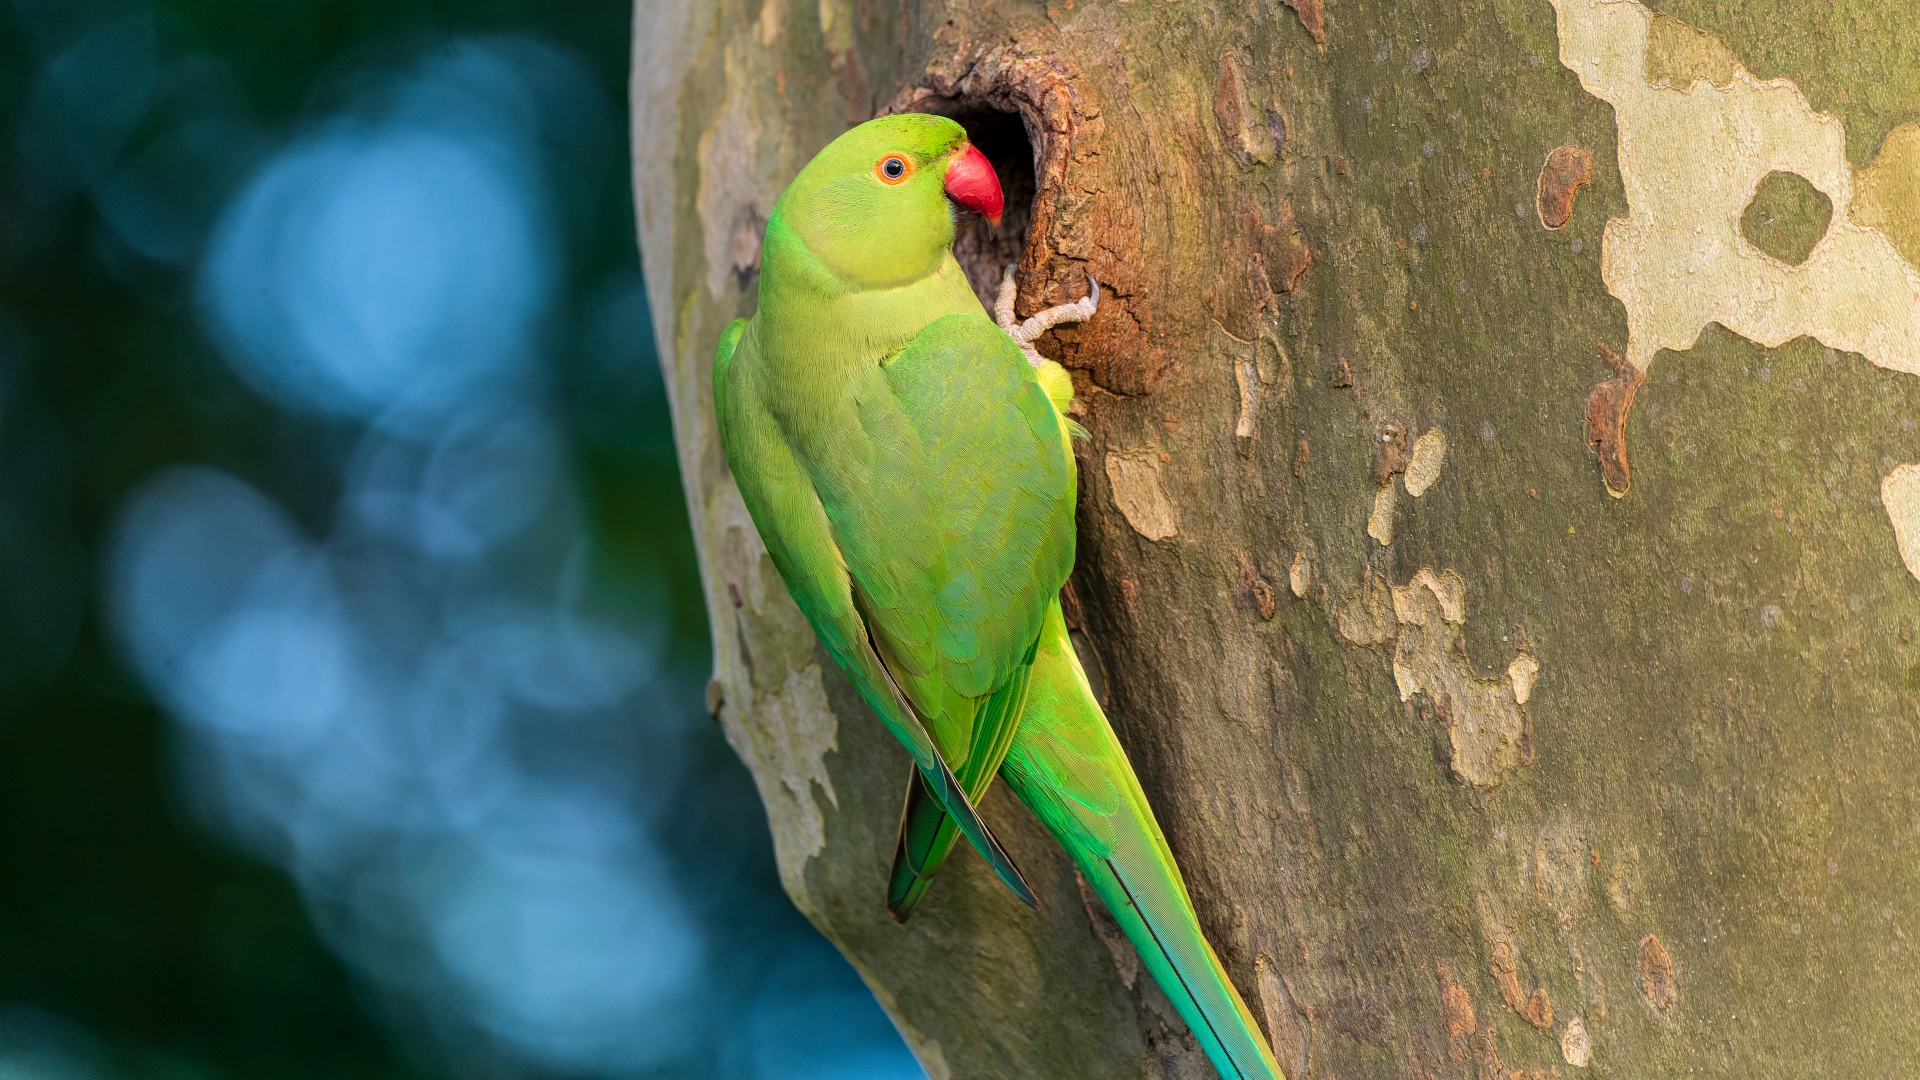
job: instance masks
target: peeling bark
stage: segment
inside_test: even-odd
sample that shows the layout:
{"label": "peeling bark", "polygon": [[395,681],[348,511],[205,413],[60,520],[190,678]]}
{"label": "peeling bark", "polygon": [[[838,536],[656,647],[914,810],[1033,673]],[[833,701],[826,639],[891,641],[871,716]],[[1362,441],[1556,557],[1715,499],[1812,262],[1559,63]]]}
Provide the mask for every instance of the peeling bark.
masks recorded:
{"label": "peeling bark", "polygon": [[[1041,828],[999,788],[982,808],[1043,899],[1029,914],[968,851],[959,851],[909,927],[888,921],[882,900],[907,761],[812,640],[747,521],[714,436],[708,375],[716,335],[755,304],[758,231],[786,179],[845,126],[884,110],[940,110],[966,123],[1010,194],[1002,230],[965,236],[959,254],[983,296],[1017,260],[1021,316],[1103,286],[1099,315],[1037,341],[1071,370],[1079,394],[1081,507],[1068,623],[1188,877],[1200,917],[1291,1076],[1544,1077],[1590,1067],[1617,1075],[1842,1075],[1863,1062],[1920,1060],[1920,960],[1907,932],[1920,886],[1920,801],[1910,781],[1920,728],[1920,464],[1920,364],[1916,242],[1920,10],[1846,0],[1844,18],[1760,1],[1472,0],[1443,9],[1401,0],[1368,5],[824,0],[640,0],[634,43],[635,196],[642,248],[713,624],[715,714],[760,784],[788,893],[854,962],[935,1078],[1208,1076],[1191,1039]],[[1799,170],[1830,204],[1803,262],[1793,266],[1740,233],[1764,175]],[[1610,379],[1594,386],[1593,342],[1612,342]],[[1815,304],[1800,292],[1851,288],[1866,300]]]}
{"label": "peeling bark", "polygon": [[1610,494],[1623,497],[1630,488],[1631,472],[1627,454],[1626,425],[1635,394],[1647,375],[1602,342],[1596,342],[1596,348],[1613,372],[1613,377],[1594,386],[1587,398],[1585,418],[1588,445],[1599,458],[1601,475]]}
{"label": "peeling bark", "polygon": [[1543,227],[1553,231],[1563,228],[1569,223],[1577,194],[1591,179],[1592,155],[1581,147],[1559,146],[1550,153],[1542,167],[1537,181],[1536,206]]}

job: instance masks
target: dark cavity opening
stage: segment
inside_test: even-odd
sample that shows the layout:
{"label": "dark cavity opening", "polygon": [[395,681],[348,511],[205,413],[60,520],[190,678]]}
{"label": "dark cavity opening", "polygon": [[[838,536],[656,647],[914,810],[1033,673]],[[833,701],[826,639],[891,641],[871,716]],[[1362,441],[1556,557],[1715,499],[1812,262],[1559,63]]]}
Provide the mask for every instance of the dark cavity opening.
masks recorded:
{"label": "dark cavity opening", "polygon": [[1006,267],[1019,262],[1024,255],[1036,194],[1036,153],[1019,115],[956,102],[953,107],[921,106],[954,118],[966,129],[970,140],[993,164],[1005,197],[1002,221],[997,227],[977,218],[956,237],[954,254],[983,304],[990,312]]}

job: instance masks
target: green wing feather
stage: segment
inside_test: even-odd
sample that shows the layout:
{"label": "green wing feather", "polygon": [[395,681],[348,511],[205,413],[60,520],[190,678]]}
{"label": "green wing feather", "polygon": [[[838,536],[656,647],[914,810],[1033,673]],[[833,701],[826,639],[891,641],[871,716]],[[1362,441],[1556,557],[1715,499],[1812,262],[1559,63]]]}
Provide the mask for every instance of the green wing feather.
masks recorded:
{"label": "green wing feather", "polygon": [[[1073,563],[1073,473],[1059,452],[1057,415],[1016,346],[983,315],[961,314],[935,320],[900,353],[857,375],[841,414],[777,413],[759,385],[753,324],[724,333],[714,369],[722,440],[744,499],[782,577],[831,654],[914,757],[920,781],[1016,893],[1034,904],[1032,893],[978,817],[964,783],[951,773],[955,761],[990,781],[1019,710],[1004,708],[1008,683],[1023,680],[1046,608]],[[975,751],[983,720],[988,736]]]}
{"label": "green wing feather", "polygon": [[[980,710],[1020,665],[1028,664],[1048,603],[1066,579],[1074,557],[1072,468],[1058,453],[1056,413],[1016,345],[984,316],[954,315],[932,322],[907,348],[880,367],[893,402],[875,396],[863,402],[863,421],[876,430],[894,402],[911,427],[919,450],[875,471],[874,514],[844,532],[855,587],[865,591],[869,568],[915,562],[928,568],[926,587],[902,590],[906,608],[875,612],[876,635],[916,673],[903,681],[909,695],[926,713],[944,750],[956,751],[949,761],[965,760]],[[932,528],[907,536],[901,522],[924,522]]]}
{"label": "green wing feather", "polygon": [[[929,887],[957,838],[957,825],[916,772],[910,777],[888,890],[887,909],[896,922],[905,922]],[[980,712],[967,759],[953,771],[969,798],[977,804],[984,796],[1006,756],[1025,706],[1032,667],[1032,649],[1026,659]]]}
{"label": "green wing feather", "polygon": [[[914,675],[903,680],[916,701],[939,701],[928,711],[938,740],[970,800],[982,799],[1006,754],[1024,705],[1027,677],[1045,608],[1072,566],[1074,477],[1071,460],[1059,454],[1058,415],[1030,365],[1006,334],[982,317],[960,315],[938,320],[881,369],[920,437],[927,472],[921,489],[933,495],[932,520],[938,523],[937,620],[928,639],[924,622],[875,617],[888,656],[903,655]],[[911,779],[887,898],[890,914],[904,922],[944,860],[956,837],[956,825],[921,781]]]}
{"label": "green wing feather", "polygon": [[[931,885],[932,878],[945,861],[957,837],[956,826],[923,784],[910,780],[888,890],[888,911],[897,922],[905,922]],[[976,726],[976,744],[956,774],[974,802],[983,797],[1014,736],[1025,701],[1026,679],[1017,682],[1020,695],[1016,700],[1002,691],[982,714]],[[1058,363],[1049,360],[1031,369],[1052,407],[1062,461],[1071,478],[1075,470],[1071,444],[1073,437],[1086,437],[1086,431],[1065,415],[1074,394],[1070,377]],[[1069,487],[1066,504],[1071,507],[1073,495]]]}

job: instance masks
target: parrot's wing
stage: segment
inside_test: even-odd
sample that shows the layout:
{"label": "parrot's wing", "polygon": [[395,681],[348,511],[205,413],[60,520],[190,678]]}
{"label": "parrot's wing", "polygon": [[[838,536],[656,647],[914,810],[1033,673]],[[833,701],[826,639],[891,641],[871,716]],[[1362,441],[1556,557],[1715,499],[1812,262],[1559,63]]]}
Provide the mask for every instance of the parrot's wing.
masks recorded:
{"label": "parrot's wing", "polygon": [[877,651],[871,629],[856,604],[845,558],[835,540],[827,508],[771,413],[761,403],[752,359],[755,348],[751,325],[737,321],[724,332],[715,359],[715,398],[721,438],[741,494],[781,577],[821,641],[897,739],[907,748],[930,789],[997,873],[1027,904],[1038,906],[1035,897],[995,837],[991,835],[935,745],[921,713]]}
{"label": "parrot's wing", "polygon": [[[932,883],[931,879],[944,862],[956,837],[956,826],[918,778],[910,778],[888,890],[888,910],[896,921],[905,922]],[[978,714],[966,760],[954,769],[958,778],[975,802],[983,797],[1008,750],[1024,710],[1032,662],[1031,650],[1019,668]],[[1049,361],[1037,366],[1028,364],[1053,410],[1052,422],[1057,426],[1057,448],[1068,482],[1065,504],[1071,507],[1074,468],[1072,438],[1086,432],[1064,414],[1073,396],[1071,381],[1059,364]],[[940,328],[941,338],[957,342],[973,336]],[[943,396],[951,398],[965,389],[949,384]],[[992,374],[994,367],[974,368],[975,374]],[[1040,414],[1021,409],[1023,415],[1037,422]],[[980,347],[990,347],[981,334]],[[1051,592],[1042,602],[1053,602]]]}
{"label": "parrot's wing", "polygon": [[1067,577],[1074,557],[1072,462],[1062,452],[1058,417],[1017,345],[982,314],[963,314],[937,319],[872,375],[855,400],[860,426],[874,447],[854,498],[837,505],[837,493],[821,490],[860,605],[881,648],[951,764],[968,760],[986,704],[1030,658],[1048,605]]}
{"label": "parrot's wing", "polygon": [[938,756],[924,726],[872,648],[869,631],[853,601],[850,581],[820,498],[770,413],[764,408],[753,375],[755,345],[748,320],[736,320],[723,332],[716,355],[714,390],[721,440],[737,485],[778,572],[819,638],[838,664],[852,675],[864,696],[922,769],[932,769]]}
{"label": "parrot's wing", "polygon": [[[923,715],[969,798],[978,802],[992,782],[1018,727],[1040,624],[1072,565],[1074,472],[1057,412],[1017,345],[982,316],[957,314],[934,322],[880,369],[887,392],[861,395],[862,430],[890,452],[875,456],[861,504],[871,513],[839,516],[835,521],[861,608],[886,659]],[[951,820],[917,774],[909,784],[888,892],[889,912],[905,921],[943,862],[962,823]],[[900,521],[924,521],[934,527],[908,532],[891,526]]]}

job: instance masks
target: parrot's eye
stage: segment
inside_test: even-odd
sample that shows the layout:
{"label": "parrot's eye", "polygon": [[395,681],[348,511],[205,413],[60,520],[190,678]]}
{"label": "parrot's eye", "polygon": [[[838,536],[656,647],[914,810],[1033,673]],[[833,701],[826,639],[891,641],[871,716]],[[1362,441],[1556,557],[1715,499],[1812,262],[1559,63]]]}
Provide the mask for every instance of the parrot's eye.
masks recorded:
{"label": "parrot's eye", "polygon": [[905,179],[911,170],[911,165],[904,156],[897,154],[889,154],[876,165],[876,173],[884,181],[890,184],[896,184]]}

